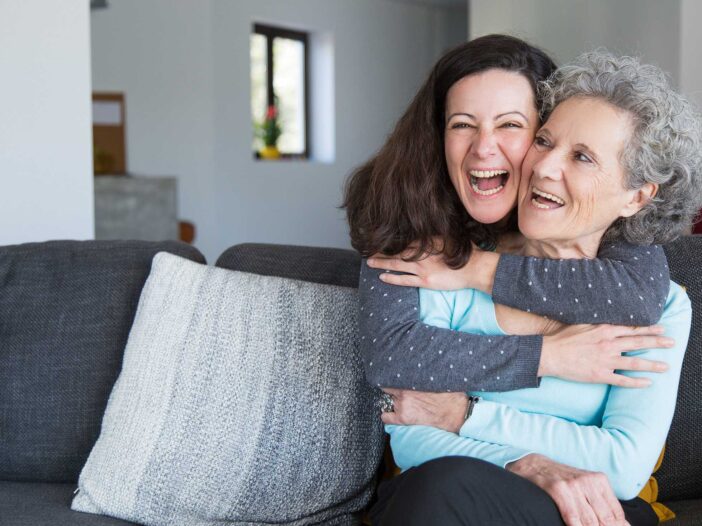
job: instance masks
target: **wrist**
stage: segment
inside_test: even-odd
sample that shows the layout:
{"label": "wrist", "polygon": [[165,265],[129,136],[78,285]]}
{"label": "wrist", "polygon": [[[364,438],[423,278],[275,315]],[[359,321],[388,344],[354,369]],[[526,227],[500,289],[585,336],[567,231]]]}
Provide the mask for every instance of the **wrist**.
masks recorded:
{"label": "wrist", "polygon": [[448,420],[448,424],[443,428],[446,430],[453,433],[458,434],[464,423],[466,415],[469,410],[470,404],[468,396],[462,395],[460,399],[456,404],[452,404],[451,410],[452,408],[451,414]]}
{"label": "wrist", "polygon": [[552,353],[552,349],[550,337],[548,335],[543,337],[542,341],[542,345],[537,374],[538,377],[551,376],[556,376],[553,374]]}
{"label": "wrist", "polygon": [[453,425],[448,430],[459,435],[461,429],[470,417],[473,412],[475,406],[481,398],[464,394],[461,404],[457,404],[457,408],[461,410],[461,412],[456,412],[454,416]]}
{"label": "wrist", "polygon": [[524,476],[528,473],[531,472],[542,459],[546,458],[539,454],[531,453],[515,461],[508,463],[505,467],[505,469],[520,476]]}
{"label": "wrist", "polygon": [[[487,294],[492,295],[493,287],[500,255],[495,252],[476,250],[472,256],[477,258],[477,264],[472,268],[477,268],[477,277],[478,279],[477,288]],[[472,280],[476,280],[476,277],[472,275]]]}

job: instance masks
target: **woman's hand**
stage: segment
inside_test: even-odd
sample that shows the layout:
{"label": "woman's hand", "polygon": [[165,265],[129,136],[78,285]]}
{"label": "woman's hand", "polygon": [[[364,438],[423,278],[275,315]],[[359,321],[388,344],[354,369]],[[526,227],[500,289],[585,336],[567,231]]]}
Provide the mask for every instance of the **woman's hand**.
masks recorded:
{"label": "woman's hand", "polygon": [[555,503],[564,521],[567,526],[600,525],[628,525],[622,508],[613,491],[605,474],[583,470],[558,463],[542,455],[531,454],[507,465],[506,469],[529,480],[548,493]]}
{"label": "woman's hand", "polygon": [[417,391],[386,388],[384,391],[393,397],[394,407],[394,412],[385,412],[381,414],[381,419],[385,424],[408,425],[422,425],[431,426],[451,432],[458,433],[464,422],[468,403],[467,396],[463,392],[443,393],[421,392]]}
{"label": "woman's hand", "polygon": [[552,376],[579,382],[607,384],[624,387],[648,387],[652,382],[647,378],[635,378],[616,373],[615,371],[635,371],[664,372],[669,368],[666,363],[621,355],[625,352],[651,348],[666,348],[674,346],[674,340],[662,336],[664,328],[659,326],[645,327],[629,327],[609,325],[575,325],[564,327],[552,334],[544,336],[541,358],[538,372],[538,376]]}
{"label": "woman's hand", "polygon": [[403,259],[414,253],[411,248],[394,257],[377,254],[368,259],[368,267],[405,273],[401,275],[386,273],[380,274],[380,279],[389,284],[437,290],[456,290],[466,288],[475,288],[491,294],[499,255],[492,252],[483,251],[474,244],[468,263],[459,269],[452,269],[446,265],[442,254],[425,254],[417,261],[407,261]]}

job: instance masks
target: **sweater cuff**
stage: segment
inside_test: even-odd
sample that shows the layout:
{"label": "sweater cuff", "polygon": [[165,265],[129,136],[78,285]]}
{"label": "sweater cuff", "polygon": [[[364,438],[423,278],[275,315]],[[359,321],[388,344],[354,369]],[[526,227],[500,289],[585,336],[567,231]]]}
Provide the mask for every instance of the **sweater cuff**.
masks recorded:
{"label": "sweater cuff", "polygon": [[489,426],[499,408],[500,404],[488,400],[482,399],[474,405],[473,410],[469,418],[465,421],[458,434],[463,437],[478,440],[482,440],[479,434],[480,430]]}
{"label": "sweater cuff", "polygon": [[[501,404],[482,399],[474,407],[471,416],[463,425],[459,431],[459,436],[475,440],[481,440],[479,437],[479,431],[484,428],[491,425],[491,421],[496,417],[501,418],[499,412]],[[508,463],[514,462],[534,452],[510,446],[504,446],[504,449],[493,459],[493,463],[505,469]]]}
{"label": "sweater cuff", "polygon": [[530,451],[522,450],[515,448],[510,448],[504,455],[500,466],[506,469],[507,465],[511,463],[519,460],[530,454],[535,453]]}
{"label": "sweater cuff", "polygon": [[492,297],[494,302],[504,305],[515,307],[517,302],[515,299],[515,292],[519,290],[519,287],[515,287],[515,277],[519,275],[521,262],[525,258],[509,254],[501,254],[498,260],[492,290]]}
{"label": "sweater cuff", "polygon": [[539,334],[519,337],[519,345],[515,359],[516,363],[515,374],[515,384],[528,388],[539,387],[541,379],[538,375],[539,366],[543,342],[543,337]]}

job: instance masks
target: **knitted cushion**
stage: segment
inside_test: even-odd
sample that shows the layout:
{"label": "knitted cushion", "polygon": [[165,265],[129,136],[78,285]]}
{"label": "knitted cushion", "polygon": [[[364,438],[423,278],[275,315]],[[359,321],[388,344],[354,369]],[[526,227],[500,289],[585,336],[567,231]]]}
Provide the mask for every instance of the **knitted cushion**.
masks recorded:
{"label": "knitted cushion", "polygon": [[144,289],[125,353],[123,369],[111,395],[101,434],[79,479],[79,492],[72,504],[76,510],[109,515],[149,525],[262,524],[309,524],[326,521],[330,524],[350,522],[352,513],[364,508],[370,498],[383,445],[383,434],[375,406],[375,392],[365,382],[356,343],[356,292],[351,289],[248,274],[203,266],[166,254],[158,254]]}
{"label": "knitted cushion", "polygon": [[75,482],[100,431],[100,424],[110,391],[119,372],[122,356],[141,291],[156,252],[165,250],[204,262],[203,256],[193,247],[177,242],[107,241],[53,241],[0,247],[0,480]]}
{"label": "knitted cushion", "polygon": [[665,458],[660,469],[656,474],[659,488],[659,500],[693,499],[702,497],[702,441],[699,436],[702,425],[702,343],[702,271],[702,236],[686,236],[665,247],[670,267],[671,279],[685,287],[693,306],[692,323],[688,346],[682,369],[675,415],[673,419],[666,447]]}

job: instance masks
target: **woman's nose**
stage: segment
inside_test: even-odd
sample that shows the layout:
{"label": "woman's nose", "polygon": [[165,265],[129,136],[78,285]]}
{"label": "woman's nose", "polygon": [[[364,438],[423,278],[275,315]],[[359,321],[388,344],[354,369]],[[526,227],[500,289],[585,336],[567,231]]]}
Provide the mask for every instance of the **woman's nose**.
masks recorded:
{"label": "woman's nose", "polygon": [[548,150],[550,151],[543,152],[538,161],[534,164],[533,169],[534,175],[540,178],[549,178],[555,180],[559,180],[562,178],[563,168],[562,158],[555,150]]}
{"label": "woman's nose", "polygon": [[482,159],[484,158],[488,158],[496,153],[497,149],[497,143],[495,133],[491,130],[482,128],[484,129],[480,129],[475,141],[473,149],[477,157]]}

